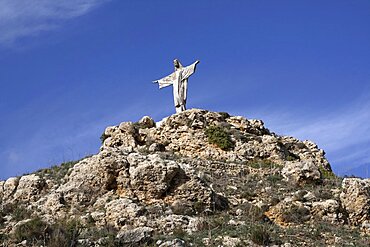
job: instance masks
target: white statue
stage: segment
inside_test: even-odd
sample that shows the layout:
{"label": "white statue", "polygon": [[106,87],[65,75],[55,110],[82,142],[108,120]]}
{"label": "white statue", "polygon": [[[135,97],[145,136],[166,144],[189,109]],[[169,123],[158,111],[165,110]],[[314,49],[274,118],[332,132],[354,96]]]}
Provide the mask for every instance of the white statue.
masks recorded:
{"label": "white statue", "polygon": [[198,60],[192,64],[186,67],[182,66],[178,59],[175,59],[174,62],[175,72],[161,79],[152,82],[159,84],[160,89],[168,86],[173,85],[173,91],[174,101],[177,113],[181,112],[186,110],[187,88],[188,78],[195,72],[196,66],[199,62]]}

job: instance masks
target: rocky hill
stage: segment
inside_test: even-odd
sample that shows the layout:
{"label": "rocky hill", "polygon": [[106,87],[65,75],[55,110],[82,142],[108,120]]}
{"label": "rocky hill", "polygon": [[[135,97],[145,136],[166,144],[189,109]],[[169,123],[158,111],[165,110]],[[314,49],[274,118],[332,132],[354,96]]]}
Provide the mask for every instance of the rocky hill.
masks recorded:
{"label": "rocky hill", "polygon": [[301,141],[292,137],[280,136],[265,128],[262,120],[251,120],[222,113],[194,109],[170,116],[157,124],[149,117],[143,117],[138,123],[126,122],[106,129],[102,136],[102,145],[99,153],[76,162],[71,162],[0,182],[0,239],[2,246],[231,246],[370,246],[370,181],[356,178],[340,178],[334,175],[323,151],[310,141]]}

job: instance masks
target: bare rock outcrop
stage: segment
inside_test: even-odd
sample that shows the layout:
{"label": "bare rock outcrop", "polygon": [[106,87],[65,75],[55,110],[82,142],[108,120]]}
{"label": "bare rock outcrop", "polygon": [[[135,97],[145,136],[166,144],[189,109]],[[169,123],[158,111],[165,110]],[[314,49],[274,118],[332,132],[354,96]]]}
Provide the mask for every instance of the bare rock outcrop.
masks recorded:
{"label": "bare rock outcrop", "polygon": [[[326,159],[324,151],[318,148],[317,145],[310,141],[300,141],[292,137],[279,136],[269,131],[261,120],[249,120],[243,117],[237,116],[231,116],[226,113],[209,112],[205,110],[193,109],[166,118],[159,123],[157,127],[152,126],[153,121],[145,117],[137,123],[123,123],[118,126],[107,128],[104,133],[106,138],[100,150],[108,149],[114,147],[124,150],[131,149],[151,151],[168,151],[182,156],[195,158],[215,160],[227,160],[233,162],[244,162],[256,159],[267,159],[282,164],[287,160],[310,160],[317,167],[321,167],[326,170],[331,171],[330,165]],[[224,128],[230,135],[234,147],[230,150],[223,150],[213,144],[209,143],[205,130],[212,126],[218,126]]]}
{"label": "bare rock outcrop", "polygon": [[311,210],[312,215],[318,219],[319,219],[333,223],[341,222],[343,223],[346,219],[345,211],[343,209],[339,201],[332,199],[328,199],[323,201],[313,202]]}
{"label": "bare rock outcrop", "polygon": [[174,180],[177,175],[178,177],[181,171],[178,163],[174,161],[167,161],[161,158],[157,155],[144,156],[137,153],[131,153],[127,158],[130,165],[129,171],[130,181],[130,186],[133,191],[135,191],[135,195],[141,200],[150,200],[163,198],[168,191],[171,187],[171,184],[175,182]]}
{"label": "bare rock outcrop", "polygon": [[[186,241],[198,241],[193,247],[200,243],[210,246],[236,246],[245,244],[280,245],[291,240],[276,241],[276,237],[264,236],[270,227],[277,227],[272,231],[284,238],[283,226],[292,226],[303,231],[311,231],[309,226],[319,221],[334,225],[348,224],[366,226],[369,222],[370,198],[370,180],[344,179],[341,190],[337,187],[339,178],[327,175],[331,169],[323,151],[312,141],[301,141],[292,137],[277,135],[266,128],[262,120],[252,120],[223,113],[192,109],[168,117],[157,123],[147,115],[136,123],[128,122],[106,128],[101,138],[103,142],[99,153],[81,160],[56,172],[51,168],[44,171],[0,182],[0,224],[0,237],[6,235],[13,236],[21,229],[20,222],[24,225],[34,222],[42,222],[44,239],[36,244],[40,245],[52,240],[53,232],[63,233],[60,224],[67,219],[76,222],[71,229],[80,235],[74,242],[89,246],[100,246],[118,244],[130,246],[141,246],[152,244],[159,246],[188,246]],[[319,237],[326,240],[317,246],[335,244],[328,235]],[[23,239],[9,240],[10,246],[19,244]],[[310,239],[301,246],[315,246]],[[82,230],[73,228],[81,225],[87,226]],[[266,221],[269,227],[264,229]],[[349,243],[342,239],[340,243]],[[26,241],[26,245],[34,244]],[[258,227],[250,226],[255,223]],[[91,233],[88,228],[94,229]]]}
{"label": "bare rock outcrop", "polygon": [[342,193],[340,194],[340,198],[341,202],[349,215],[349,222],[355,225],[359,225],[369,223],[370,219],[370,179],[349,178],[345,178],[342,183]]}
{"label": "bare rock outcrop", "polygon": [[319,169],[315,163],[309,160],[304,160],[306,161],[290,162],[286,162],[285,165],[282,170],[282,174],[284,178],[297,184],[312,183],[316,183],[320,181],[321,177],[321,175]]}
{"label": "bare rock outcrop", "polygon": [[4,182],[2,186],[2,194],[4,199],[11,199],[11,196],[15,193],[19,183],[19,177],[11,177]]}
{"label": "bare rock outcrop", "polygon": [[28,201],[34,201],[41,192],[45,186],[46,184],[45,180],[42,178],[34,174],[30,174],[32,175],[27,175],[23,176],[19,179],[17,188],[13,196],[14,201],[15,200]]}
{"label": "bare rock outcrop", "polygon": [[151,241],[152,234],[154,230],[154,229],[147,227],[139,227],[132,229],[123,231],[119,233],[118,232],[117,238],[122,246],[128,245],[131,246],[142,246],[142,245]]}

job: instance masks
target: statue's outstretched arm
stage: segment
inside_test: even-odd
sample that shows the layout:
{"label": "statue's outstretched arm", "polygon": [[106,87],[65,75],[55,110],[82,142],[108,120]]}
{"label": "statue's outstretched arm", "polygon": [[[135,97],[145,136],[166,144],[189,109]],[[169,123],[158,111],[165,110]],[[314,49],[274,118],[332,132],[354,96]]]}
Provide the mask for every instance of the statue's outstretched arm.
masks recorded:
{"label": "statue's outstretched arm", "polygon": [[158,83],[160,89],[168,86],[172,85],[175,79],[176,79],[176,75],[175,72],[161,79],[153,81],[153,83]]}
{"label": "statue's outstretched arm", "polygon": [[197,65],[200,61],[198,60],[192,64],[188,66],[183,68],[182,73],[182,79],[186,79],[192,75],[195,71]]}

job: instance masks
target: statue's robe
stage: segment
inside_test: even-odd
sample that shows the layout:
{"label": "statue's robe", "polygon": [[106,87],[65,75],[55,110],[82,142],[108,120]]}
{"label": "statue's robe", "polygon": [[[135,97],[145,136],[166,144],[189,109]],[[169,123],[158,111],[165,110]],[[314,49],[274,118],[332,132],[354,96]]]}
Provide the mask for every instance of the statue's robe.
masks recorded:
{"label": "statue's robe", "polygon": [[198,60],[192,64],[186,67],[183,67],[179,61],[179,67],[175,68],[175,72],[161,79],[154,81],[154,82],[159,84],[160,89],[168,86],[173,85],[173,90],[174,102],[176,109],[176,113],[186,110],[187,89],[188,83],[188,79],[195,71],[197,63],[198,64]]}

